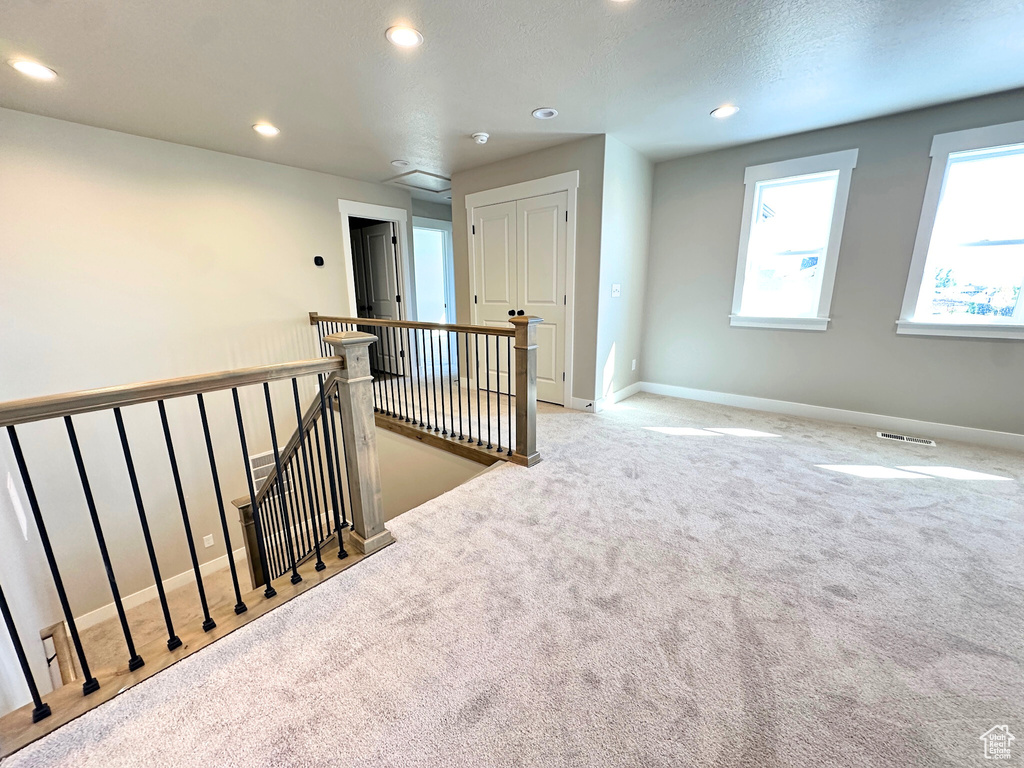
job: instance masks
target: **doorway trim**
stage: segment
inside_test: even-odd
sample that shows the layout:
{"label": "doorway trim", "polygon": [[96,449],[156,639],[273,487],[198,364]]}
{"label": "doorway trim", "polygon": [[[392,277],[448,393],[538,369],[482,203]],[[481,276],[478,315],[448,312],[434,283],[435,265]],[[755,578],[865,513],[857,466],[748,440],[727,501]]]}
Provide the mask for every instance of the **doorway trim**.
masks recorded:
{"label": "doorway trim", "polygon": [[400,320],[407,320],[410,315],[415,315],[415,298],[410,256],[412,238],[409,226],[409,211],[406,209],[342,199],[338,199],[338,203],[342,226],[344,265],[344,273],[347,286],[348,316],[357,318],[352,244],[351,239],[350,217],[374,219],[384,222],[390,222],[395,225],[397,254],[400,266],[398,277],[401,300],[398,304],[398,315]]}
{"label": "doorway trim", "polygon": [[[567,210],[569,217],[566,233],[566,266],[565,285],[566,289],[564,341],[565,381],[563,385],[563,403],[566,408],[573,408],[572,390],[574,361],[573,355],[574,327],[577,197],[579,182],[579,170],[568,172],[465,195],[467,236],[469,244],[469,262],[470,292],[477,290],[477,277],[475,273],[475,239],[472,233],[475,208],[561,192],[567,192]],[[477,324],[477,306],[471,302],[471,324]]]}

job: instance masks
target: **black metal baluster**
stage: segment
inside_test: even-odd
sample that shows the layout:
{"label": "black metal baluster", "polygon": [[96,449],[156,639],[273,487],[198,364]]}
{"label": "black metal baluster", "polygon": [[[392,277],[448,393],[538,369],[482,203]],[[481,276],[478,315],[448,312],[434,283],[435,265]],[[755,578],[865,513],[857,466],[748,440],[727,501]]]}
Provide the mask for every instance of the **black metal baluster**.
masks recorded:
{"label": "black metal baluster", "polygon": [[[313,432],[312,428],[306,432],[306,445],[308,456],[310,457],[309,470],[311,475],[313,498],[313,511],[314,531],[318,544],[323,542],[324,538],[322,519],[321,517],[324,506],[321,505],[320,488],[317,475],[317,467],[313,462]],[[315,419],[312,425],[315,426]]]}
{"label": "black metal baluster", "polygon": [[401,376],[400,380],[403,392],[403,398],[405,409],[405,423],[411,423],[410,410],[410,400],[409,385],[410,375],[408,357],[409,359],[408,347],[402,343],[402,328],[395,328],[394,331],[397,341],[399,356],[399,369]]}
{"label": "black metal baluster", "polygon": [[9,425],[7,429],[28,501],[53,580],[60,604],[74,644],[84,678],[83,695],[87,695],[99,689],[99,683],[91,674],[90,670],[63,582],[41,512],[17,433],[13,425]]}
{"label": "black metal baluster", "polygon": [[[281,464],[279,447],[277,441],[270,391],[268,382],[264,382],[263,386],[267,410],[269,427],[277,474],[278,488],[280,495],[282,507],[287,510],[287,502],[284,487],[284,477]],[[297,566],[291,531],[286,525],[285,532],[292,574],[290,581],[294,584],[301,583],[302,579],[297,570]],[[284,516],[287,520],[287,512]]]}
{"label": "black metal baluster", "polygon": [[324,383],[322,375],[318,375],[321,407],[321,417],[324,427],[324,445],[327,452],[327,466],[333,506],[333,513],[339,548],[338,558],[345,558],[348,554],[343,547],[343,525],[339,511],[341,491],[340,484],[340,475],[336,478],[334,468],[331,463],[330,446],[332,435],[333,417],[329,417],[324,388]]}
{"label": "black metal baluster", "polygon": [[232,393],[243,459],[246,468],[245,472],[256,533],[258,554],[265,579],[264,597],[269,599],[277,594],[271,583],[272,577],[268,562],[262,522],[262,512],[257,506],[257,496],[254,486],[249,460],[240,405],[237,388],[233,388]]}
{"label": "black metal baluster", "polygon": [[500,336],[494,336],[495,353],[496,399],[497,431],[497,441],[496,451],[502,452],[501,443],[501,414],[502,410],[500,400],[501,395],[500,380]]}
{"label": "black metal baluster", "polygon": [[459,332],[455,331],[455,337],[456,353],[455,357],[457,370],[455,371],[456,379],[456,391],[458,399],[459,433],[459,439],[461,442],[464,438],[464,430],[463,413],[461,391],[461,364],[462,360],[460,355],[459,336]]}
{"label": "black metal baluster", "polygon": [[451,429],[450,434],[453,439],[455,436],[455,424],[454,426],[455,411],[453,389],[453,382],[454,370],[452,366],[451,345],[452,347],[452,335],[451,331],[446,331],[446,348],[449,366],[448,371],[449,404]]}
{"label": "black metal baluster", "polygon": [[421,400],[418,379],[418,355],[414,350],[415,329],[404,328],[406,348],[408,352],[408,358],[407,363],[409,375],[409,380],[412,391],[410,392],[411,412],[411,422],[415,427],[420,425],[422,405],[417,406],[417,398],[419,395]]}
{"label": "black metal baluster", "polygon": [[485,374],[487,378],[487,438],[487,449],[492,449],[491,438],[491,397],[489,385],[490,367],[490,337],[485,335]]}
{"label": "black metal baluster", "polygon": [[439,331],[437,334],[437,348],[438,352],[437,356],[438,370],[440,377],[441,409],[441,419],[442,435],[447,437],[447,422],[445,418],[444,387],[444,374],[443,361],[444,363],[442,336]]}
{"label": "black metal baluster", "polygon": [[[434,424],[433,428],[435,432],[441,432],[441,423],[438,414],[438,394],[437,373],[435,365],[435,359],[433,339],[432,338],[433,332],[431,331],[428,335],[430,346],[431,372],[431,385],[433,394],[434,408]],[[443,413],[443,403],[441,410]]]}
{"label": "black metal baluster", "polygon": [[36,684],[10,609],[1,586],[0,589],[0,612],[3,616],[10,638],[20,665],[34,705],[31,722],[36,723],[44,719],[52,714],[49,705],[43,702]]}
{"label": "black metal baluster", "polygon": [[268,491],[261,505],[268,526],[267,535],[273,561],[272,566],[272,575],[274,579],[288,571],[286,556],[281,529],[281,523],[277,495]]}
{"label": "black metal baluster", "polygon": [[479,358],[479,333],[475,333],[474,336],[476,376],[477,412],[477,424],[478,428],[477,435],[477,445],[482,447],[482,423],[480,375]]}
{"label": "black metal baluster", "polygon": [[174,482],[186,536],[186,542],[188,547],[204,617],[203,629],[208,632],[217,626],[210,614],[194,540],[185,498],[175,453],[164,401],[159,399],[157,402]]}
{"label": "black metal baluster", "polygon": [[423,360],[423,385],[425,405],[425,411],[426,419],[421,419],[421,427],[425,425],[428,430],[433,428],[431,423],[430,414],[431,410],[430,393],[430,381],[427,366],[427,359],[428,353],[426,331],[420,328],[420,337]]}
{"label": "black metal baluster", "polygon": [[[304,428],[298,390],[297,382],[294,376],[292,380],[294,398],[302,456],[305,469],[306,492],[310,503],[312,503],[313,495],[313,486],[311,482],[309,460],[306,446]],[[315,571],[321,571],[326,568],[321,556],[319,536],[313,530],[313,535],[316,558]],[[312,512],[316,513],[315,507]]]}
{"label": "black metal baluster", "polygon": [[199,409],[210,465],[213,484],[222,528],[222,532],[234,591],[236,599],[234,610],[236,614],[242,614],[248,609],[242,599],[226,516],[221,489],[203,395],[200,392],[197,396]]}
{"label": "black metal baluster", "polygon": [[168,634],[167,646],[168,650],[174,650],[182,645],[182,641],[175,633],[171,616],[159,567],[137,476],[120,408],[113,408],[114,415],[131,485],[138,513],[148,555],[154,577],[156,589]]}
{"label": "black metal baluster", "polygon": [[391,331],[394,330],[390,327],[386,327],[385,331],[388,339],[390,356],[393,364],[393,370],[390,374],[390,380],[392,387],[393,415],[397,418],[402,418],[401,409],[401,403],[399,382],[396,373],[399,368],[397,355],[397,351],[394,346]]}
{"label": "black metal baluster", "polygon": [[318,424],[314,421],[313,428],[313,434],[315,443],[321,490],[323,501],[323,510],[322,514],[326,522],[325,529],[330,530],[329,510],[330,498],[328,495],[326,483],[327,482],[323,463],[323,455],[319,432]]}
{"label": "black metal baluster", "polygon": [[387,325],[384,329],[385,334],[388,341],[390,357],[393,367],[390,380],[393,388],[394,416],[399,419],[403,418],[401,411],[402,406],[400,384],[397,378],[397,370],[399,370],[399,365],[397,355],[397,350],[394,344],[394,328]]}
{"label": "black metal baluster", "polygon": [[296,526],[293,530],[298,551],[298,559],[305,557],[311,549],[306,521],[306,510],[305,493],[300,482],[297,482],[297,475],[301,475],[301,470],[297,465],[297,454],[293,454],[292,458],[286,462],[286,473],[292,492],[291,497],[294,514],[296,518]]}
{"label": "black metal baluster", "polygon": [[125,613],[121,597],[117,585],[98,514],[71,416],[65,416],[64,420],[82,485],[87,505],[116,609],[130,655],[129,670],[134,671],[145,665],[144,659],[137,654]]}
{"label": "black metal baluster", "polygon": [[508,420],[509,444],[507,453],[508,457],[513,455],[513,443],[512,430],[513,426],[512,395],[511,390],[514,373],[512,366],[512,345],[513,337],[506,337],[507,357],[509,382],[508,383]]}

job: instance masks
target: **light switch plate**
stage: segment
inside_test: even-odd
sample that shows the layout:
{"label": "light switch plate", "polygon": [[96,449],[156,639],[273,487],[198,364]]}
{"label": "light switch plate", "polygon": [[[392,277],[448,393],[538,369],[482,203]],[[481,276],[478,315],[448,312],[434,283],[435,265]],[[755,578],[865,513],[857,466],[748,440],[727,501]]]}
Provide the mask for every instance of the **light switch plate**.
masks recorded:
{"label": "light switch plate", "polygon": [[632,366],[631,370],[634,371],[636,370],[637,366],[637,361],[638,360],[634,359],[632,361]]}
{"label": "light switch plate", "polygon": [[213,535],[206,535],[203,540],[205,547],[209,548],[214,545],[214,539]]}
{"label": "light switch plate", "polygon": [[617,298],[621,296],[621,284],[612,284],[611,289],[611,295],[613,298]]}

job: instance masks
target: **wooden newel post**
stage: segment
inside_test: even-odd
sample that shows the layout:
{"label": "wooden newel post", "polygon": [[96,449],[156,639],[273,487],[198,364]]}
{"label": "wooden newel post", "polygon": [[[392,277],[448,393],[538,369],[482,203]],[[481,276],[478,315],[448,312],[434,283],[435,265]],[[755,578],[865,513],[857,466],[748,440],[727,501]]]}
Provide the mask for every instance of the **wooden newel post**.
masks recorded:
{"label": "wooden newel post", "polygon": [[253,516],[251,500],[247,496],[236,500],[232,503],[239,509],[239,518],[242,529],[248,568],[252,589],[266,585],[266,577],[263,571],[259,556],[259,548]]}
{"label": "wooden newel post", "polygon": [[516,397],[516,452],[520,463],[531,466],[539,462],[540,458],[536,445],[537,379],[537,325],[542,322],[542,318],[531,316],[516,316],[509,321],[515,328],[515,375]]}
{"label": "wooden newel post", "polygon": [[359,332],[344,332],[327,336],[323,339],[345,363],[338,373],[339,406],[341,415],[343,448],[351,500],[351,514],[353,529],[350,534],[350,542],[361,552],[367,554],[375,552],[394,541],[393,536],[385,527],[373,405],[372,377],[370,370],[369,345],[378,340],[375,335]]}

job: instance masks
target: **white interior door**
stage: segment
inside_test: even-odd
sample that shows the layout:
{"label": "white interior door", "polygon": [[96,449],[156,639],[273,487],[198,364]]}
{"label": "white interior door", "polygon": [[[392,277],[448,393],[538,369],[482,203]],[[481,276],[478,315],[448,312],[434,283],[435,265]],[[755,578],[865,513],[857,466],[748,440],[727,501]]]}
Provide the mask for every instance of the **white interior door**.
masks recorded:
{"label": "white interior door", "polygon": [[[368,302],[366,316],[379,319],[400,320],[398,307],[399,287],[397,257],[394,241],[393,225],[386,222],[360,229],[362,258],[364,267],[365,295]],[[377,362],[383,371],[394,374],[402,375],[402,348],[400,344],[391,342],[391,337],[386,328],[376,329],[380,336],[376,352]]]}
{"label": "white interior door", "polygon": [[[509,329],[509,312],[515,310],[518,300],[517,203],[513,201],[474,209],[473,221],[475,290],[474,301],[476,324]],[[510,391],[505,341],[499,337],[484,337],[479,340],[479,360],[469,359],[470,373],[474,379],[478,367],[482,378],[486,369],[486,387],[504,392]]]}
{"label": "white interior door", "polygon": [[539,400],[564,405],[566,280],[567,212],[568,195],[565,191],[517,201],[517,280],[518,292],[517,311],[544,319],[537,327],[537,396]]}

